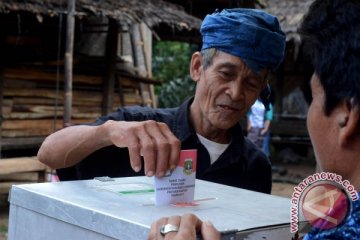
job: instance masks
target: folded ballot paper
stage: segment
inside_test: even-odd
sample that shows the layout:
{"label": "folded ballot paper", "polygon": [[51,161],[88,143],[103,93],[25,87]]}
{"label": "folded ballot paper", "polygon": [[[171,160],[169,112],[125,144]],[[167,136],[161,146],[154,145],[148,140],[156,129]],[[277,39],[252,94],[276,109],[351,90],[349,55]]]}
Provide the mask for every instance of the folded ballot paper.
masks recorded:
{"label": "folded ballot paper", "polygon": [[161,178],[155,177],[155,185],[156,205],[167,205],[171,204],[184,205],[191,205],[194,200],[195,182],[196,171],[197,155],[197,150],[182,150],[180,153],[180,159],[177,167],[173,171],[169,171],[165,176]]}

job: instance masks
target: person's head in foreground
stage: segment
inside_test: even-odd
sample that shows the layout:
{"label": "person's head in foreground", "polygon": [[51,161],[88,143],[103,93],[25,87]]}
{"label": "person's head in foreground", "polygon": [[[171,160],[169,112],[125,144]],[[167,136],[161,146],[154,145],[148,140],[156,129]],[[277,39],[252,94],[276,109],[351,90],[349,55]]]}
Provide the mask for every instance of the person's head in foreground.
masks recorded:
{"label": "person's head in foreground", "polygon": [[[314,147],[315,155],[321,171],[331,172],[341,175],[343,179],[349,180],[356,190],[360,191],[360,0],[317,0],[311,6],[302,23],[301,32],[305,46],[304,51],[309,54],[314,69],[314,73],[311,80],[312,102],[308,113],[307,124],[312,143]],[[182,216],[175,216],[168,218],[163,218],[152,224],[149,239],[196,239],[196,233],[201,233],[204,239],[221,239],[218,231],[208,222],[203,222],[195,216],[191,214]],[[359,200],[352,203],[352,208],[344,223],[333,229],[321,231],[313,229],[304,239],[360,239],[360,205]],[[171,224],[179,227],[179,231],[170,232],[165,235],[160,234],[158,229],[165,224]]]}
{"label": "person's head in foreground", "polygon": [[[328,172],[335,173],[341,176],[343,180],[348,180],[354,187],[356,191],[360,192],[360,0],[318,0],[313,3],[303,21],[300,31],[304,44],[304,52],[315,69],[311,79],[312,100],[307,117],[307,126],[317,162],[321,172]],[[348,209],[349,204],[342,205],[338,203],[329,214],[336,216],[350,208],[348,214],[340,223],[331,228],[324,229],[327,222],[320,218],[313,222],[311,230],[303,239],[360,239],[360,200],[352,201]]]}
{"label": "person's head in foreground", "polygon": [[312,99],[307,118],[307,125],[315,153],[316,159],[321,171],[333,172],[339,174],[356,186],[358,192],[360,188],[360,124],[359,120],[360,108],[360,4],[358,0],[328,0],[314,2],[304,20],[300,30],[304,44],[304,50],[312,63],[314,71],[311,81]]}

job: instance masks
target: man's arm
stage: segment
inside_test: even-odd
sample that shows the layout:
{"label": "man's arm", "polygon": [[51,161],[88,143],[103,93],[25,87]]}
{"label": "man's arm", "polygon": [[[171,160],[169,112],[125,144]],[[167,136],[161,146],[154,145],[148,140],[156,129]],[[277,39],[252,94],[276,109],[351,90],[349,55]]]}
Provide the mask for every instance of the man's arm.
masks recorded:
{"label": "man's arm", "polygon": [[265,120],[264,124],[264,128],[262,129],[260,134],[263,135],[265,135],[269,130],[271,122],[269,120]]}
{"label": "man's arm", "polygon": [[271,103],[269,103],[269,110],[265,112],[264,121],[265,119],[264,123],[264,127],[261,132],[261,135],[264,135],[269,131],[271,122],[273,119],[273,108]]}
{"label": "man's arm", "polygon": [[132,168],[137,172],[141,170],[141,155],[144,159],[145,171],[146,176],[163,176],[168,169],[172,169],[176,167],[178,160],[180,151],[181,143],[172,133],[166,124],[150,120],[141,122],[136,122],[116,121],[110,120],[99,126],[87,126],[83,125],[67,127],[52,134],[45,139],[40,148],[38,154],[38,160],[55,169],[68,167],[76,164],[92,153],[99,149],[110,145],[114,145],[118,147],[127,147],[129,151],[130,160]]}

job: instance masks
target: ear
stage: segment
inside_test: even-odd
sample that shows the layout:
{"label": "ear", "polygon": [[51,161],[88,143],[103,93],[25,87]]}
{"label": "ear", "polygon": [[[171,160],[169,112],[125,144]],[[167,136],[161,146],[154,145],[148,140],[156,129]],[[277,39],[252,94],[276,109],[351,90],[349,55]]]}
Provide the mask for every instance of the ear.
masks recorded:
{"label": "ear", "polygon": [[338,124],[340,128],[340,133],[339,137],[340,143],[343,146],[353,140],[353,138],[360,134],[359,124],[360,122],[360,106],[354,104],[354,102],[350,100],[351,101],[345,101],[341,103],[340,110],[338,113]]}
{"label": "ear", "polygon": [[193,80],[197,82],[198,80],[199,82],[201,74],[202,68],[202,57],[200,52],[195,52],[192,56],[190,64],[190,75]]}

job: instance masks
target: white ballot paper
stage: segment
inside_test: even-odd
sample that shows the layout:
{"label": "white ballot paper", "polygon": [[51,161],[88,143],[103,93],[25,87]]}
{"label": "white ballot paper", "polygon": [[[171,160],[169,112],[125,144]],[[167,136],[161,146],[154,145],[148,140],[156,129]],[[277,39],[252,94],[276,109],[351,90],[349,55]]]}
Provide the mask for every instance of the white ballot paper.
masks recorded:
{"label": "white ballot paper", "polygon": [[155,177],[155,185],[156,205],[183,204],[190,204],[194,201],[195,181],[196,173],[197,153],[197,149],[193,150],[182,150],[180,153],[180,159],[178,165],[175,170],[169,173],[165,176],[161,178]]}

